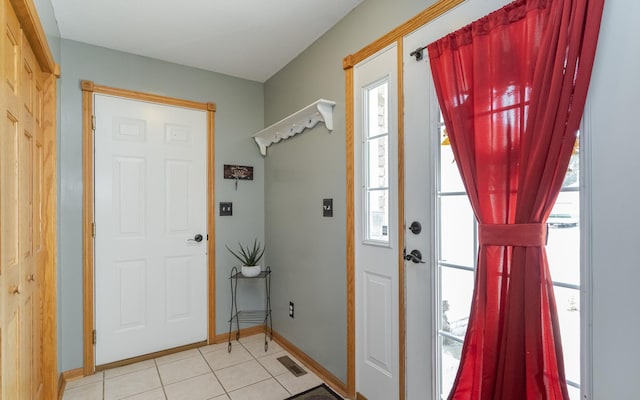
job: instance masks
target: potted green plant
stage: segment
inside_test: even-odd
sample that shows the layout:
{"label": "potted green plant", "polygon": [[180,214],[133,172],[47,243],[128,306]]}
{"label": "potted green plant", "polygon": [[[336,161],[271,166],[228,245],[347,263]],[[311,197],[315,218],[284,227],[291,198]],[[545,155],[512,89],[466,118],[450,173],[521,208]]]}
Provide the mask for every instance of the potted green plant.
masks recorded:
{"label": "potted green plant", "polygon": [[256,238],[252,247],[247,245],[246,247],[239,243],[239,249],[235,251],[225,245],[231,254],[242,263],[241,271],[244,276],[249,277],[257,276],[261,272],[261,268],[258,264],[264,254],[265,249]]}

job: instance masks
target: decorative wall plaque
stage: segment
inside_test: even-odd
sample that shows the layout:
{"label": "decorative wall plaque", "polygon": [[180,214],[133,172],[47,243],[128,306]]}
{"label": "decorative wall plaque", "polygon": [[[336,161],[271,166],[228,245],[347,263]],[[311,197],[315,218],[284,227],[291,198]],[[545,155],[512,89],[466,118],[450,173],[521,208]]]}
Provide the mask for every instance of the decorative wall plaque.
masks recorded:
{"label": "decorative wall plaque", "polygon": [[250,166],[230,165],[224,164],[224,179],[249,180],[253,180],[253,168],[254,167]]}

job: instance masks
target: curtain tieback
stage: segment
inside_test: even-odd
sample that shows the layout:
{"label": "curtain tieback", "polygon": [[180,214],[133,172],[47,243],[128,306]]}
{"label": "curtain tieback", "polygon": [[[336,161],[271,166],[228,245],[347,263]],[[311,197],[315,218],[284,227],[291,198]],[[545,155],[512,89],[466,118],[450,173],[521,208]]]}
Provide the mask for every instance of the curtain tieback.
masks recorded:
{"label": "curtain tieback", "polygon": [[479,224],[479,239],[480,245],[509,246],[534,247],[540,247],[545,246],[547,237],[547,223],[527,223],[525,224]]}

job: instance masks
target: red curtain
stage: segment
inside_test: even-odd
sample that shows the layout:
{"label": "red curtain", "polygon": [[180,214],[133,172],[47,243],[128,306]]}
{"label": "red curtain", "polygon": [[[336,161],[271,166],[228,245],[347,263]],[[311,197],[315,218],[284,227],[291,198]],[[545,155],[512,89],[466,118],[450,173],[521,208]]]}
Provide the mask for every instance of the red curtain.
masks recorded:
{"label": "red curtain", "polygon": [[455,158],[478,222],[480,247],[470,317],[457,376],[449,399],[492,400],[569,399],[565,381],[562,352],[554,294],[545,251],[546,221],[556,200],[566,172],[582,115],[594,57],[604,0],[521,0],[513,3],[429,45],[430,62],[437,93]]}

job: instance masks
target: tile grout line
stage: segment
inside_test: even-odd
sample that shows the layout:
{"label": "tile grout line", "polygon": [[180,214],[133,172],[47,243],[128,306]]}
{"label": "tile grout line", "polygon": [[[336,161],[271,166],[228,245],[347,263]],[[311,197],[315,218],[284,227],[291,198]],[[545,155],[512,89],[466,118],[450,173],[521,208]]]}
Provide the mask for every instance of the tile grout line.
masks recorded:
{"label": "tile grout line", "polygon": [[[159,371],[156,364],[155,359],[151,359],[155,365],[124,373],[107,379],[111,380],[118,379],[130,375],[155,368],[159,378],[162,387],[163,386]],[[105,400],[106,394],[106,380],[107,380],[105,372],[109,370],[103,371],[103,400]],[[156,388],[145,391],[131,394],[126,397],[118,399],[121,400],[125,400],[128,398],[142,394],[156,389]]]}
{"label": "tile grout line", "polygon": [[[163,391],[165,394],[165,396],[168,400],[168,396],[166,392],[166,386],[169,386],[186,381],[209,374],[209,372],[200,373],[196,375],[191,376],[169,383],[165,384],[159,371],[159,365],[156,361],[156,365],[160,379]],[[196,355],[179,359],[169,362],[164,363],[161,365],[167,365],[185,360],[198,358],[202,360],[208,368],[213,375],[216,380],[224,390],[225,390],[221,383],[202,353],[198,349],[198,353],[199,357]],[[153,360],[157,360],[157,358]]]}
{"label": "tile grout line", "polygon": [[[223,389],[224,393],[229,399],[231,398],[229,393],[224,386],[216,374],[212,367],[207,360],[201,350],[203,348],[207,346],[202,346],[204,347],[198,348],[198,352],[212,373],[214,377],[219,384],[222,389]],[[215,396],[218,397],[220,396]]]}
{"label": "tile grout line", "polygon": [[[268,378],[252,383],[236,389],[231,392],[235,392],[244,388],[260,383],[265,382],[272,379],[280,385],[286,392],[290,394],[290,393],[276,378],[258,359],[241,341],[237,340],[235,341],[251,356],[253,361],[257,362],[260,367],[266,371],[269,376]],[[252,360],[248,360],[234,365],[238,365]],[[227,394],[230,398],[230,392],[227,392]],[[232,366],[228,367],[225,368],[234,367]],[[215,376],[215,371],[214,374]]]}
{"label": "tile grout line", "polygon": [[[239,343],[245,348],[245,349],[254,359],[254,360],[258,362],[258,364],[264,368],[267,372],[289,395],[294,395],[279,381],[275,375],[274,375],[265,367],[260,362],[249,349],[246,348],[242,342]],[[273,339],[269,341],[273,342]]]}
{"label": "tile grout line", "polygon": [[153,359],[156,370],[157,373],[161,384],[161,388],[165,398],[165,400],[168,399],[168,396],[166,392],[164,382],[161,375],[159,370],[159,366],[157,362],[157,358],[155,358]]}
{"label": "tile grout line", "polygon": [[[258,361],[254,355],[240,340],[236,340],[245,351],[252,357],[253,361],[256,361],[260,367],[264,369],[269,375],[271,375],[269,371]],[[252,383],[236,389],[233,392],[237,391],[255,384],[267,381],[268,380],[272,378],[267,378],[260,381]],[[229,397],[230,399],[231,397],[230,393],[227,393]],[[248,360],[244,362],[243,363],[247,362],[252,360]],[[243,364],[239,363],[238,365]]]}

